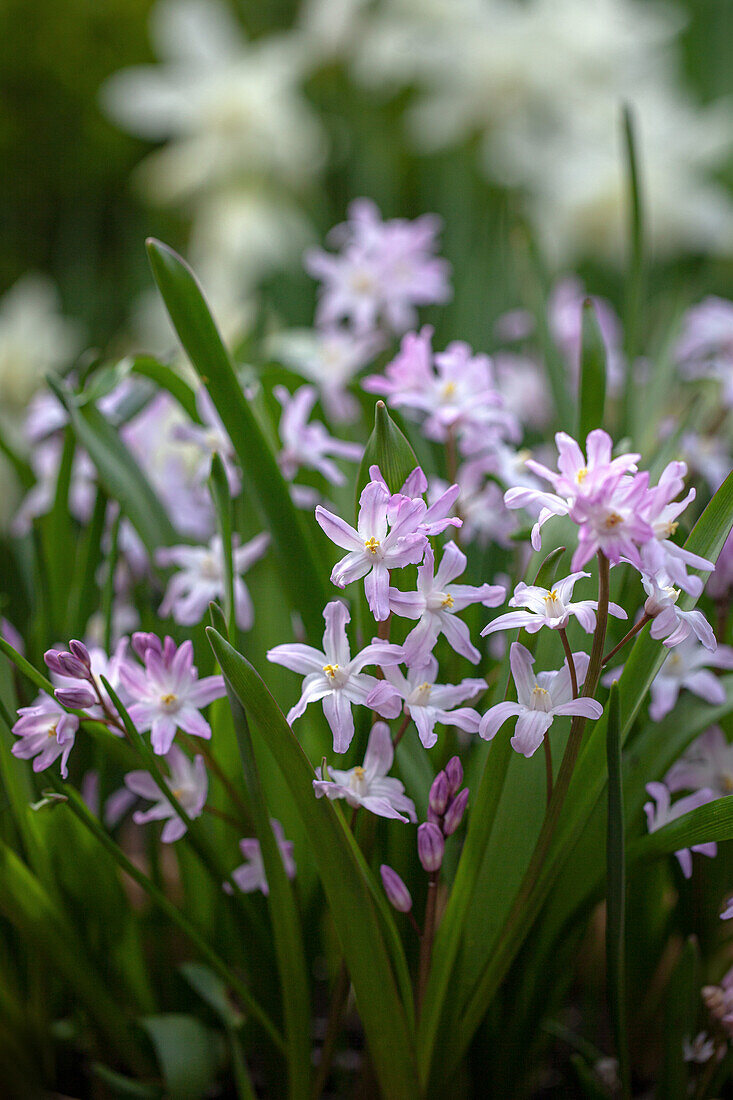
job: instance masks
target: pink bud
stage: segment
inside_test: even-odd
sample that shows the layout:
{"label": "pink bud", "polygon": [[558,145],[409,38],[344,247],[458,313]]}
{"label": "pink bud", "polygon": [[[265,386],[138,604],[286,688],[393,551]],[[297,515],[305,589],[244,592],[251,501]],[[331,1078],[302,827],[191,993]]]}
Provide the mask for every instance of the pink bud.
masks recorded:
{"label": "pink bud", "polygon": [[452,796],[456,794],[460,788],[463,781],[463,770],[461,762],[458,756],[454,756],[448,762],[445,769],[445,773],[447,777],[449,789],[449,794]]}
{"label": "pink bud", "polygon": [[72,678],[86,680],[89,678],[89,669],[81,660],[69,653],[65,653],[58,654],[58,663],[64,675]]}
{"label": "pink bud", "polygon": [[440,771],[435,778],[431,786],[429,794],[429,808],[435,815],[440,816],[444,813],[448,803],[449,793],[449,786],[448,779],[444,771]]}
{"label": "pink bud", "polygon": [[380,873],[387,898],[395,909],[404,913],[409,912],[412,907],[412,898],[402,879],[390,866],[382,864],[380,868]]}
{"label": "pink bud", "polygon": [[427,821],[419,826],[417,835],[418,843],[418,855],[423,868],[430,873],[436,872],[441,868],[445,846],[445,842],[440,827]]}
{"label": "pink bud", "polygon": [[152,649],[160,655],[162,652],[162,648],[160,640],[156,635],[148,632],[137,631],[133,633],[131,641],[132,648],[140,659],[144,661],[147,650]]}
{"label": "pink bud", "polygon": [[91,669],[91,659],[87,648],[83,642],[73,639],[69,643],[69,649],[73,655],[89,669]]}
{"label": "pink bud", "polygon": [[60,652],[57,650],[50,649],[44,653],[44,661],[51,672],[61,675],[64,675],[63,670],[59,662]]}
{"label": "pink bud", "polygon": [[468,788],[464,788],[451,802],[446,812],[443,822],[443,831],[446,836],[450,836],[456,831],[460,824],[464,815],[470,793]]}
{"label": "pink bud", "polygon": [[83,687],[63,689],[57,689],[54,693],[58,702],[67,707],[84,709],[94,705],[97,701],[95,695],[89,688]]}

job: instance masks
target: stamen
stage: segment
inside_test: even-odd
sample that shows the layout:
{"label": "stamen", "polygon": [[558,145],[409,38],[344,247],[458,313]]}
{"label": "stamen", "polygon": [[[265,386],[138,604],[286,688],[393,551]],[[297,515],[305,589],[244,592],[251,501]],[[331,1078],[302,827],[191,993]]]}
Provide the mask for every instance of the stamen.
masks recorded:
{"label": "stamen", "polygon": [[449,609],[454,606],[454,599],[451,594],[446,594],[441,604],[441,607]]}
{"label": "stamen", "polygon": [[578,484],[582,484],[586,477],[588,472],[586,467],[581,467],[576,473],[575,477]]}
{"label": "stamen", "polygon": [[338,670],[340,666],[336,663],[337,664],[328,664],[323,666],[323,670],[330,679],[334,679]]}
{"label": "stamen", "polygon": [[371,537],[364,543],[366,551],[375,555],[377,554],[380,544],[380,540],[375,537]]}
{"label": "stamen", "polygon": [[605,526],[607,529],[611,529],[623,523],[623,517],[614,511],[607,516],[605,522]]}

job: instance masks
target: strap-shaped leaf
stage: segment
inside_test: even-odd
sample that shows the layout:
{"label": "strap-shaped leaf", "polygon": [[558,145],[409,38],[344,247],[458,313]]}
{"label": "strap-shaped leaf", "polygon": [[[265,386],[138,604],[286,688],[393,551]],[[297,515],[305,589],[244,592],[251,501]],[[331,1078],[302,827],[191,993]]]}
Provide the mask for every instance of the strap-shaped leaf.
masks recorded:
{"label": "strap-shaped leaf", "polygon": [[159,546],[173,544],[177,539],[174,529],[161,503],[130,453],[122,442],[117,431],[97,409],[90,400],[78,406],[71,391],[61,382],[49,376],[48,382],[68,413],[77,438],[88,453],[97,470],[100,480],[111,497],[118,501],[123,512],[133,525],[152,557]]}
{"label": "strap-shaped leaf", "polygon": [[375,405],[375,421],[373,430],[366,445],[358,473],[356,485],[356,499],[357,513],[360,492],[369,481],[369,467],[377,464],[391,492],[395,493],[399,491],[410,473],[420,464],[407,438],[391,417],[384,402],[380,399]]}
{"label": "strap-shaped leaf", "polygon": [[351,850],[342,819],[328,799],[316,800],[312,789],[313,769],[265,684],[247,660],[233,649],[216,630],[207,627],[207,633],[221,668],[252,723],[259,730],[282,772],[311,841],[311,849],[326,893],[343,954],[352,980],[371,1055],[383,1094],[393,1100],[413,1100],[416,1094],[417,1073],[413,1044],[404,1006],[401,1001],[373,899],[363,871]]}
{"label": "strap-shaped leaf", "polygon": [[274,552],[279,563],[284,588],[294,609],[299,611],[309,632],[319,636],[322,629],[322,610],[330,595],[324,573],[319,567],[309,539],[303,515],[295,508],[272,451],[244,394],[216,325],[193,273],[180,256],[160,242],[152,239],[146,243],[154,277],[182,346],[209,393],[234,447],[244,475],[246,491],[254,496],[272,534]]}
{"label": "strap-shaped leaf", "polygon": [[733,839],[733,796],[725,796],[688,812],[654,832],[638,839],[629,845],[628,853],[630,862],[658,857],[700,844],[712,842],[720,842]]}
{"label": "strap-shaped leaf", "polygon": [[584,440],[589,432],[604,423],[604,413],[607,367],[606,361],[607,357],[606,348],[600,328],[595,305],[592,299],[586,298],[582,305],[582,337],[578,400],[577,427],[576,437]]}
{"label": "strap-shaped leaf", "polygon": [[614,681],[609,698],[607,728],[608,800],[606,854],[606,953],[608,1000],[618,1062],[622,1096],[626,1098],[630,1097],[630,1073],[626,1021],[626,954],[625,950],[626,872],[623,785],[620,723],[619,718],[618,684]]}

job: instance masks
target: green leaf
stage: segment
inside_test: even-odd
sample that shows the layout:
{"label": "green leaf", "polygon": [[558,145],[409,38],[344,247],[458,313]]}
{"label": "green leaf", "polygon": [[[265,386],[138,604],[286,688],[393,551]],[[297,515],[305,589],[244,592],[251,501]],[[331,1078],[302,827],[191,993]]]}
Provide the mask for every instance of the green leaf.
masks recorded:
{"label": "green leaf", "polygon": [[222,549],[224,560],[226,617],[229,636],[236,639],[236,613],[234,593],[234,571],[232,533],[232,507],[228,480],[223,461],[218,453],[214,453],[212,457],[209,487],[216,514],[219,533],[222,543]]}
{"label": "green leaf", "polygon": [[608,801],[606,857],[606,950],[608,998],[621,1084],[621,1093],[624,1098],[630,1098],[630,1070],[626,1021],[625,902],[626,888],[623,784],[618,692],[618,685],[615,681],[610,691],[607,726]]}
{"label": "green leaf", "polygon": [[351,977],[371,1056],[383,1094],[393,1100],[415,1098],[417,1077],[413,1043],[404,1006],[399,996],[371,890],[366,879],[366,869],[357,859],[342,819],[329,799],[315,800],[312,785],[314,771],[269,691],[253,667],[212,628],[206,629],[219,664],[254,726],[258,729],[272,753],[289,787],[295,805],[307,831],[347,966]]}
{"label": "green leaf", "polygon": [[408,440],[391,417],[384,402],[380,399],[375,405],[375,424],[364,451],[358,473],[356,484],[356,507],[358,512],[359,496],[361,491],[370,480],[369,467],[377,464],[390,491],[394,494],[401,489],[407,477],[419,464],[418,460]]}
{"label": "green leaf", "polygon": [[289,1066],[289,1095],[293,1098],[309,1096],[310,1079],[310,1000],[302,932],[292,885],[287,875],[269,814],[246,713],[227,674],[227,670],[222,666],[243,770],[269,890],[268,901],[280,978]]}
{"label": "green leaf", "polygon": [[681,849],[715,841],[720,842],[733,839],[733,796],[728,795],[692,810],[649,835],[639,838],[629,845],[628,854],[630,862],[656,858],[673,853]]}
{"label": "green leaf", "polygon": [[99,1062],[94,1062],[91,1066],[92,1075],[107,1086],[110,1095],[117,1100],[162,1100],[164,1094],[160,1085],[148,1084],[134,1080],[117,1072]]}
{"label": "green leaf", "polygon": [[688,1097],[689,1069],[683,1057],[683,1044],[685,1039],[692,1039],[697,1033],[697,1024],[700,1008],[700,953],[696,938],[690,937],[684,945],[668,983],[664,998],[663,1059],[656,1094],[669,1100],[684,1100]]}
{"label": "green leaf", "polygon": [[292,607],[302,615],[307,631],[318,635],[322,629],[321,612],[330,595],[325,577],[311,544],[303,515],[295,507],[272,452],[246,398],[200,288],[191,270],[175,252],[160,242],[150,238],[147,248],[153,274],[183,348],[208,391],[234,447],[243,473],[246,488],[254,497],[272,534],[274,552],[279,564],[284,589]]}
{"label": "green leaf", "polygon": [[194,1017],[179,1013],[171,1013],[141,1018],[140,1024],[151,1039],[165,1083],[167,1095],[173,1100],[201,1100],[211,1092],[220,1065],[222,1048],[219,1037]]}
{"label": "green leaf", "polygon": [[117,431],[102,415],[91,401],[79,406],[70,390],[61,382],[49,376],[49,384],[67,411],[78,440],[88,453],[97,470],[100,480],[111,497],[118,501],[122,510],[135,528],[152,558],[158,547],[175,543],[177,536],[163,507],[130,453],[122,442]]}
{"label": "green leaf", "polygon": [[158,387],[167,391],[179,404],[194,423],[200,424],[201,420],[196,403],[196,396],[193,390],[173,368],[150,356],[136,356],[130,362],[130,370],[134,373],[152,380]]}
{"label": "green leaf", "polygon": [[179,971],[201,998],[219,1017],[226,1028],[239,1029],[244,1022],[245,1018],[230,998],[227,984],[209,967],[200,963],[189,962],[179,965]]}
{"label": "green leaf", "polygon": [[590,431],[601,426],[604,422],[604,414],[607,368],[607,352],[599,324],[595,304],[591,298],[585,298],[582,307],[582,334],[576,438],[584,440]]}

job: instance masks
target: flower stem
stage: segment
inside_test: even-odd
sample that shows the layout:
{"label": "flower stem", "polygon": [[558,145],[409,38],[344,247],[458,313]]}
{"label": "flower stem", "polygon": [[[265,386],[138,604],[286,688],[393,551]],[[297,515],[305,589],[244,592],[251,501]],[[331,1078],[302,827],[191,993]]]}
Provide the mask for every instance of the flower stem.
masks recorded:
{"label": "flower stem", "polygon": [[567,660],[571,681],[573,698],[577,699],[579,694],[578,687],[577,674],[575,666],[573,654],[568,640],[566,630],[562,627],[559,631],[560,637]]}
{"label": "flower stem", "polygon": [[405,733],[412,717],[408,714],[406,714],[393,740],[393,748],[397,747]]}
{"label": "flower stem", "polygon": [[339,971],[334,988],[323,1045],[321,1049],[318,1070],[314,1082],[312,1092],[313,1100],[318,1100],[327,1082],[341,1026],[342,1015],[348,996],[350,985],[349,974],[344,960],[342,959]]}
{"label": "flower stem", "polygon": [[238,827],[247,830],[253,829],[249,812],[239,793],[214,757],[207,743],[194,743],[190,736],[179,731],[182,738],[194,755],[198,754],[203,755],[208,768],[216,775],[222,786],[227,792],[238,813],[240,823]]}
{"label": "flower stem", "polygon": [[604,667],[629,640],[641,631],[646,624],[653,619],[651,615],[645,613],[642,617],[627,633],[621,640],[602,660],[602,667]]}
{"label": "flower stem", "polygon": [[418,1018],[429,974],[436,921],[439,870],[430,874],[426,904],[424,930],[421,938],[416,1002]]}
{"label": "flower stem", "polygon": [[229,825],[239,834],[241,834],[241,823],[228,814],[209,804],[205,804],[204,810],[211,815],[216,817]]}

